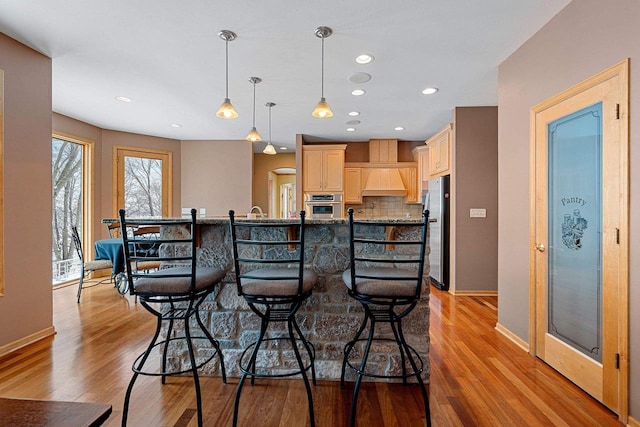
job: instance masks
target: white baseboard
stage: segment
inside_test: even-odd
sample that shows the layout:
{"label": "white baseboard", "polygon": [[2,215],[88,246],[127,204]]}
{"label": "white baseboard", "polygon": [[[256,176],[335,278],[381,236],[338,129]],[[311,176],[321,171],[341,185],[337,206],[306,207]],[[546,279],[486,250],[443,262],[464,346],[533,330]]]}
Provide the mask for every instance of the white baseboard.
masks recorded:
{"label": "white baseboard", "polygon": [[42,330],[0,347],[0,357],[4,356],[21,348],[45,338],[56,334],[54,326],[51,326]]}
{"label": "white baseboard", "polygon": [[528,353],[530,348],[528,342],[523,340],[512,332],[499,323],[497,323],[495,327],[496,330],[525,351]]}

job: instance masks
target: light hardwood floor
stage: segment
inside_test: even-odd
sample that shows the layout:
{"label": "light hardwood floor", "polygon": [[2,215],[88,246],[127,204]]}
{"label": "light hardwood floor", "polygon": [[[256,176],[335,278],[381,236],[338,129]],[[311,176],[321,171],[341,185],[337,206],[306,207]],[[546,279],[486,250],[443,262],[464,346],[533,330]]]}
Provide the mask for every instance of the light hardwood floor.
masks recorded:
{"label": "light hardwood floor", "polygon": [[[431,373],[430,400],[433,426],[621,426],[616,416],[539,360],[530,356],[495,330],[497,311],[495,297],[456,297],[431,289]],[[130,365],[151,336],[154,326],[152,317],[130,297],[121,298],[109,284],[83,290],[81,305],[75,302],[75,286],[54,291],[54,324],[58,334],[0,359],[0,396],[9,397],[109,403],[114,407],[106,426],[120,425],[124,393],[131,374]],[[130,412],[130,426],[195,426],[195,400],[191,377],[170,378],[164,387],[156,377],[141,377],[134,390]],[[257,381],[255,386],[243,388],[241,426],[308,426],[307,406],[302,380]],[[417,387],[383,383],[366,383],[362,389],[358,410],[359,426],[424,426],[421,396]],[[351,384],[341,390],[337,382],[324,381],[313,388],[316,422],[319,427],[343,426],[347,423],[352,391]],[[234,393],[237,379],[230,379],[227,385],[223,385],[220,378],[203,378],[204,421],[207,426],[231,426]]]}

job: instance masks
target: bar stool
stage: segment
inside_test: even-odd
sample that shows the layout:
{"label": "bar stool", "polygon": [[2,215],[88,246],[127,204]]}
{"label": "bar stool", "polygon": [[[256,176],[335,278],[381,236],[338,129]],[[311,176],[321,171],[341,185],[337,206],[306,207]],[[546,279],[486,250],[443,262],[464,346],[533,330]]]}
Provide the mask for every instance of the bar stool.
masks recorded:
{"label": "bar stool", "polygon": [[[302,333],[296,319],[296,314],[304,301],[310,296],[317,281],[317,273],[304,268],[305,211],[301,211],[298,222],[241,221],[237,223],[233,209],[229,214],[237,289],[238,295],[243,297],[253,312],[260,317],[260,330],[258,339],[247,347],[241,355],[239,361],[239,368],[242,373],[237,388],[234,407],[233,426],[237,426],[241,393],[246,377],[250,375],[253,386],[255,378],[289,377],[301,374],[306,388],[311,426],[315,426],[312,392],[306,371],[311,370],[313,384],[316,385],[315,366],[315,348]],[[296,357],[298,367],[283,373],[259,372],[256,368],[257,353],[270,342],[284,339],[289,341]],[[286,322],[288,335],[284,337],[272,336],[267,337],[267,329],[271,323]],[[302,359],[305,352],[307,361]]]}
{"label": "bar stool", "polygon": [[[209,267],[197,267],[195,224],[196,220],[196,212],[193,208],[188,218],[174,219],[138,220],[126,218],[125,210],[120,209],[121,230],[138,229],[144,227],[158,227],[159,232],[153,236],[122,233],[125,256],[125,265],[130,266],[149,261],[161,262],[161,269],[152,272],[130,268],[126,269],[129,293],[138,297],[140,304],[157,318],[156,330],[152,339],[147,348],[134,362],[132,368],[134,374],[130,381],[126,392],[123,411],[122,426],[126,426],[130,399],[134,384],[139,375],[161,376],[163,385],[166,383],[166,377],[191,372],[195,384],[198,427],[202,425],[202,401],[198,369],[218,355],[223,382],[226,383],[226,375],[221,348],[204,324],[199,313],[200,306],[225,276],[225,270]],[[186,343],[189,361],[184,367],[168,367],[167,358],[169,343],[174,349]],[[193,344],[193,340],[204,340],[215,350],[206,355],[196,363],[196,351]],[[145,364],[155,348],[159,348],[161,352],[159,367],[147,368]],[[181,322],[185,334],[174,333],[174,322]],[[197,324],[202,335],[193,335],[191,329]],[[166,334],[163,339],[160,334],[163,325],[166,325]],[[149,247],[159,248],[159,253],[150,253]]]}
{"label": "bar stool", "polygon": [[[343,279],[348,289],[348,294],[360,303],[364,310],[364,318],[354,338],[345,345],[340,386],[344,386],[346,365],[356,373],[356,378],[350,415],[350,427],[355,425],[358,395],[363,377],[401,379],[404,385],[411,376],[417,379],[423,395],[427,427],[431,427],[429,399],[421,374],[423,370],[423,362],[417,351],[406,342],[402,327],[402,320],[411,312],[418,302],[424,285],[423,272],[428,219],[428,211],[423,211],[423,219],[421,223],[396,221],[383,222],[359,221],[353,219],[353,208],[348,209],[350,245],[350,268],[343,273]],[[397,375],[376,373],[367,369],[367,362],[373,341],[391,342],[396,344],[401,359],[402,371]],[[386,235],[384,239],[375,239],[366,233],[373,226],[386,226]],[[378,323],[388,323],[393,333],[393,338],[376,335],[376,327]],[[364,349],[360,360],[354,360],[359,352],[354,350],[359,342],[364,343]],[[369,329],[367,338],[361,337],[368,325]]]}

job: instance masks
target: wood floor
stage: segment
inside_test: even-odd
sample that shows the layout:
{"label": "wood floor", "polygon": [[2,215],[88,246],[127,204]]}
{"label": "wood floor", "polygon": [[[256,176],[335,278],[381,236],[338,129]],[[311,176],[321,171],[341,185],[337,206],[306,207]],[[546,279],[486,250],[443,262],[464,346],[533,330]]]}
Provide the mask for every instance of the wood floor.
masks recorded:
{"label": "wood floor", "polygon": [[[432,289],[431,306],[431,372],[430,401],[433,426],[621,426],[616,416],[539,360],[530,356],[496,331],[497,301],[496,297],[454,297]],[[9,397],[110,403],[114,407],[106,426],[120,425],[124,394],[131,374],[130,365],[151,336],[154,327],[152,316],[130,298],[121,298],[109,284],[83,291],[82,304],[76,305],[73,286],[54,291],[54,324],[58,334],[0,359],[0,396]],[[170,378],[165,386],[156,377],[141,377],[134,390],[130,411],[129,426],[195,426],[195,402],[191,377]],[[255,386],[246,386],[243,391],[240,426],[304,426],[309,424],[306,400],[302,380],[257,381]],[[421,396],[417,387],[382,383],[366,383],[362,389],[358,410],[359,426],[425,426]],[[317,426],[322,427],[339,427],[347,424],[352,388],[340,389],[337,382],[320,382],[313,389]],[[230,426],[237,378],[223,385],[220,378],[203,378],[204,423],[208,426]]]}

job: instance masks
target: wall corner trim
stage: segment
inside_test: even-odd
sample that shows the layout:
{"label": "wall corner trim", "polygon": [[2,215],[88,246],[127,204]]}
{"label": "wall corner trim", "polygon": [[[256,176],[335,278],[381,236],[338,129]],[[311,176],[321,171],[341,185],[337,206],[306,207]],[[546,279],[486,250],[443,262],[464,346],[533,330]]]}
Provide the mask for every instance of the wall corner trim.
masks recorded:
{"label": "wall corner trim", "polygon": [[7,355],[19,349],[43,339],[52,336],[56,333],[54,326],[51,326],[34,333],[15,341],[0,347],[0,357]]}
{"label": "wall corner trim", "polygon": [[509,330],[499,323],[496,323],[495,330],[503,335],[519,347],[528,353],[529,353],[529,346],[528,342],[522,339]]}

